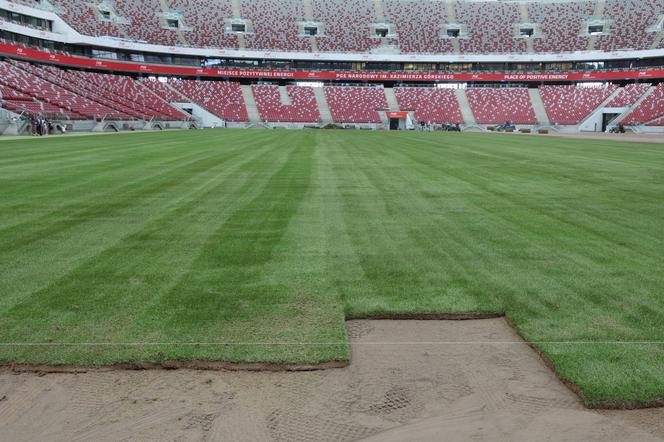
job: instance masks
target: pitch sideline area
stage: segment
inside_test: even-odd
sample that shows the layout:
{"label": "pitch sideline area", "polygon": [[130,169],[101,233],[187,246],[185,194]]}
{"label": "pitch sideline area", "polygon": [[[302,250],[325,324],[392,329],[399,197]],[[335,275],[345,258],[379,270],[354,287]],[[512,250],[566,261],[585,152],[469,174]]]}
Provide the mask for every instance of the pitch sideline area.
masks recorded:
{"label": "pitch sideline area", "polygon": [[159,363],[170,360],[219,360],[242,363],[311,364],[350,359],[344,320],[378,315],[444,313],[507,314],[527,339],[552,360],[560,376],[579,386],[589,406],[649,405],[664,398],[663,274],[664,145],[473,134],[383,133],[328,131],[229,131],[225,130],[7,141],[0,144],[0,261],[3,291],[0,297],[0,359],[6,363],[95,366],[131,362]]}

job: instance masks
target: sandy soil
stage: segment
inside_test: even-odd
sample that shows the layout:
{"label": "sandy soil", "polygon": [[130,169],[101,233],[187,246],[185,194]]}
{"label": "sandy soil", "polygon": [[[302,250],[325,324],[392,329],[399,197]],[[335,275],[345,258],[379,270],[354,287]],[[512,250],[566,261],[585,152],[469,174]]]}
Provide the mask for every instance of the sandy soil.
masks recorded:
{"label": "sandy soil", "polygon": [[[613,141],[634,142],[649,143],[664,144],[664,134],[636,134],[632,133],[620,134],[598,133],[558,133],[552,132],[545,136],[564,138],[587,139]],[[543,136],[534,134],[533,136]]]}
{"label": "sandy soil", "polygon": [[664,409],[596,412],[584,409],[575,395],[566,388],[502,319],[466,321],[349,321],[353,358],[350,367],[311,372],[285,373],[173,370],[91,372],[79,374],[15,374],[6,369],[0,373],[0,441],[69,440],[74,441],[135,440],[186,441],[193,440],[283,441],[420,440],[528,440],[641,441],[664,440]]}

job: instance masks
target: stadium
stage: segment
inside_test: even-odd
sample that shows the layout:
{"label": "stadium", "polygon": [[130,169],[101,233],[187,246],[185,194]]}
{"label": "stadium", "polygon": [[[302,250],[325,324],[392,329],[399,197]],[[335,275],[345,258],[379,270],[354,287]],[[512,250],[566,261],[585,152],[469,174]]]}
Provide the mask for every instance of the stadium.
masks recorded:
{"label": "stadium", "polygon": [[0,441],[71,440],[391,441],[502,440],[657,441],[664,433],[664,0],[0,0]]}

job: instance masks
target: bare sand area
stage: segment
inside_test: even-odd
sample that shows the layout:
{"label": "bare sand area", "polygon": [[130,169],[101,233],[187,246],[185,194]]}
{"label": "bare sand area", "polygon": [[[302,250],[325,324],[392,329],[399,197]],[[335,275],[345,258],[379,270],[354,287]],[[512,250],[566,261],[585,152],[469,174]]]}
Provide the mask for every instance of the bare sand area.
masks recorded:
{"label": "bare sand area", "polygon": [[262,372],[178,370],[117,370],[67,374],[16,373],[7,368],[0,371],[0,441],[104,441],[108,440],[169,441],[348,441],[368,439],[377,441],[502,440],[664,441],[664,409],[621,411],[598,411],[585,409],[576,395],[563,385],[527,344],[523,342],[503,319],[459,321],[392,321],[388,320],[350,321],[348,326],[353,352],[350,367],[306,372]]}

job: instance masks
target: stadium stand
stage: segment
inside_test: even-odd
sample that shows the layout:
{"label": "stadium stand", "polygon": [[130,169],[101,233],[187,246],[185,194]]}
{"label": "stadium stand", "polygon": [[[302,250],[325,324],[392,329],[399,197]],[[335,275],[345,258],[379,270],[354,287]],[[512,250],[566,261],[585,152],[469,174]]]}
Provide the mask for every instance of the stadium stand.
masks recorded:
{"label": "stadium stand", "polygon": [[522,53],[527,51],[527,46],[524,40],[515,38],[515,25],[520,22],[519,7],[518,3],[484,2],[457,2],[456,7],[456,15],[458,20],[462,20],[468,29],[469,39],[460,39],[460,46],[461,52],[470,53]]}
{"label": "stadium stand", "polygon": [[491,88],[480,87],[467,89],[466,92],[470,106],[477,123],[482,124],[493,124],[509,122],[516,124],[536,124],[537,120],[530,97],[529,93],[527,88]]}
{"label": "stadium stand", "polygon": [[[36,101],[33,97],[13,89],[6,85],[0,83],[0,99],[1,107],[8,110],[18,113],[26,113],[31,115],[38,114],[43,111],[42,105],[43,103]],[[53,111],[56,113],[60,113],[60,109],[56,107]]]}
{"label": "stadium stand", "polygon": [[181,120],[184,115],[180,112],[144,88],[141,83],[135,80],[130,77],[106,74],[98,74],[73,71],[77,75],[89,85],[91,90],[98,89],[100,94],[108,99],[128,108],[133,110],[134,115],[140,118],[156,118],[164,120]]}
{"label": "stadium stand", "polygon": [[191,100],[185,96],[180,92],[164,83],[153,78],[142,79],[142,84],[156,94],[161,97],[166,101],[170,103],[184,103]]}
{"label": "stadium stand", "polygon": [[[648,0],[607,0],[605,11],[605,16],[611,18],[610,34],[598,36],[598,48],[606,51],[649,48],[654,42],[657,33],[647,31],[649,27],[655,25],[660,17],[664,12],[664,2]],[[662,47],[662,41],[659,46]]]}
{"label": "stadium stand", "polygon": [[38,66],[23,62],[19,62],[15,64],[24,70],[73,93],[85,96],[101,104],[122,114],[115,117],[117,119],[127,119],[127,117],[138,119],[182,120],[185,115],[155,97],[138,82],[130,77],[86,72],[73,70],[65,70],[50,66]]}
{"label": "stadium stand", "polygon": [[383,87],[357,87],[329,86],[324,88],[325,96],[334,121],[341,123],[380,123],[381,119],[378,110],[384,110],[388,109],[387,101]]}
{"label": "stadium stand", "polygon": [[192,102],[197,104],[219,117],[225,120],[235,122],[245,122],[249,121],[246,104],[242,92],[240,84],[236,82],[218,81],[176,80],[169,82],[169,85],[178,91]]}
{"label": "stadium stand", "polygon": [[[51,0],[53,4],[61,13],[61,17],[72,27],[82,34],[93,36],[102,36],[123,37],[115,23],[108,21],[101,20],[96,11],[96,7],[101,3],[99,0],[93,0],[89,2],[85,2],[78,0]],[[31,6],[35,5],[35,1],[25,1]]]}
{"label": "stadium stand", "polygon": [[298,36],[299,32],[297,21],[304,17],[303,2],[294,2],[290,0],[242,0],[241,7],[243,17],[250,19],[254,29],[254,34],[245,35],[246,48],[255,49],[285,50],[296,51],[310,51],[311,47],[307,38]]}
{"label": "stadium stand", "polygon": [[51,116],[74,120],[87,119],[127,120],[138,119],[148,120],[152,119],[177,121],[188,119],[186,115],[154,95],[139,82],[128,76],[111,75],[61,69],[53,66],[41,66],[23,62],[0,62],[0,83],[2,83],[3,107],[12,110],[19,110],[34,114],[44,113],[57,114]]}
{"label": "stadium stand", "polygon": [[539,89],[540,94],[551,123],[562,125],[573,125],[577,124],[587,117],[600,106],[603,102],[607,100],[618,86],[612,85],[597,87],[582,87],[573,85],[553,86],[541,86]]}
{"label": "stadium stand", "polygon": [[647,124],[649,126],[664,126],[664,117],[661,117],[652,121]]}
{"label": "stadium stand", "polygon": [[394,92],[398,102],[399,106],[402,111],[414,111],[415,120],[419,122],[442,124],[463,124],[464,120],[459,105],[454,89],[422,87],[395,87]]}
{"label": "stadium stand", "polygon": [[[110,119],[129,119],[129,116],[99,103],[60,87],[8,62],[0,62],[0,82],[4,85],[31,97],[40,102],[46,102],[58,107],[59,111],[66,117],[70,119],[82,119],[86,118],[95,119],[106,117]],[[29,105],[29,113],[37,113],[41,112],[41,106]]]}
{"label": "stadium stand", "polygon": [[239,48],[238,34],[226,33],[224,29],[225,19],[233,17],[231,1],[204,0],[165,0],[168,7],[173,11],[178,12],[190,29],[182,31],[185,38],[190,45],[197,47],[206,47]]}
{"label": "stadium stand", "polygon": [[[381,9],[376,7],[373,0],[311,0],[313,20],[324,23],[324,34],[316,38],[318,51],[367,52],[381,46],[381,39],[372,37],[372,25],[384,11],[385,20],[395,26],[399,40],[387,39],[386,43],[398,45],[402,53],[454,53],[455,48],[450,39],[441,38],[442,24],[452,22],[463,25],[469,35],[459,38],[459,53],[523,53],[529,50],[525,39],[517,38],[517,24],[527,22],[536,25],[539,31],[533,38],[533,50],[537,52],[568,52],[590,50],[590,37],[587,32],[587,20],[597,18],[607,23],[607,33],[597,36],[596,48],[607,51],[635,49],[650,49],[656,40],[656,33],[650,30],[664,13],[664,5],[661,0],[607,0],[601,17],[595,17],[598,4],[596,0],[544,1],[527,2],[524,14],[517,2],[459,0],[453,3],[454,16],[449,16],[445,3],[433,0],[383,0]],[[240,17],[233,17],[233,0],[120,0],[110,3],[97,0],[52,0],[53,4],[69,24],[85,35],[126,38],[158,44],[240,49],[239,37],[224,30],[228,19],[241,18],[249,20],[254,30],[244,35],[245,48],[312,52],[308,39],[298,36],[298,22],[305,19],[304,1],[276,0],[239,0]],[[176,12],[188,27],[180,32],[164,26],[162,16],[164,12]],[[121,21],[126,20],[127,24],[114,22],[101,16],[99,5],[111,5]],[[33,0],[11,0],[18,3],[36,6]],[[658,47],[664,47],[664,39],[659,39]]]}
{"label": "stadium stand", "polygon": [[321,122],[321,117],[312,87],[287,86],[286,90],[291,103],[287,104],[282,103],[279,87],[271,85],[253,85],[252,89],[261,120],[273,122],[285,122],[302,123]]}
{"label": "stadium stand", "polygon": [[445,39],[440,37],[441,28],[439,24],[451,21],[439,1],[424,1],[418,2],[416,7],[412,2],[407,2],[400,0],[385,0],[385,7],[386,19],[395,24],[398,35],[398,44],[403,53],[451,53],[455,51],[450,39]]}
{"label": "stadium stand", "polygon": [[162,15],[162,7],[159,0],[144,0],[138,1],[132,0],[118,1],[114,3],[117,11],[121,16],[129,20],[129,24],[123,27],[124,31],[130,39],[155,43],[169,46],[178,44],[178,38],[175,30],[163,28],[159,20],[159,16]]}
{"label": "stadium stand", "polygon": [[539,24],[542,34],[541,38],[535,38],[533,45],[534,50],[538,52],[570,52],[588,49],[589,41],[588,35],[582,35],[585,21],[593,16],[596,6],[595,1],[574,1],[570,2],[532,2],[528,4],[529,21]]}
{"label": "stadium stand", "polygon": [[643,96],[648,91],[651,86],[650,84],[639,83],[635,84],[629,84],[622,88],[619,92],[607,105],[607,107],[621,107],[630,106],[637,102],[639,98]]}
{"label": "stadium stand", "polygon": [[380,40],[370,36],[370,24],[376,22],[372,0],[356,0],[352,1],[342,0],[312,0],[315,19],[325,24],[324,36],[317,38],[318,49],[322,51],[349,52],[365,52],[380,45]]}
{"label": "stadium stand", "polygon": [[654,125],[661,121],[660,117],[664,116],[664,83],[660,83],[657,87],[638,104],[621,122],[622,124],[629,125],[637,125],[641,124]]}

